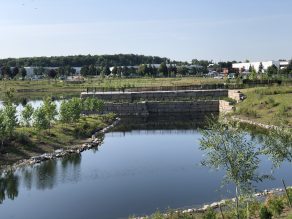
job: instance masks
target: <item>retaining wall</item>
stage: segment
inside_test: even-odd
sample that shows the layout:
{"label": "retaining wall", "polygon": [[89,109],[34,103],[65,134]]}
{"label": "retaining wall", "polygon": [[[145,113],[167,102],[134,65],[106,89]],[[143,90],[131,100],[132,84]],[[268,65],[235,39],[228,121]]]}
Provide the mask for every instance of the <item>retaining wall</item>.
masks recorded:
{"label": "retaining wall", "polygon": [[159,115],[176,113],[185,114],[196,114],[215,113],[219,113],[219,100],[199,100],[197,101],[182,101],[162,102],[156,101],[158,102],[149,102],[143,101],[145,102],[125,103],[105,103],[102,113],[108,113],[112,112],[118,115],[123,116],[147,116],[151,114],[155,114]]}
{"label": "retaining wall", "polygon": [[81,98],[87,98],[92,97],[100,99],[106,102],[124,102],[147,101],[168,101],[191,100],[218,100],[221,98],[228,96],[228,90],[222,89],[216,90],[194,90],[172,91],[155,91],[133,92],[81,92]]}

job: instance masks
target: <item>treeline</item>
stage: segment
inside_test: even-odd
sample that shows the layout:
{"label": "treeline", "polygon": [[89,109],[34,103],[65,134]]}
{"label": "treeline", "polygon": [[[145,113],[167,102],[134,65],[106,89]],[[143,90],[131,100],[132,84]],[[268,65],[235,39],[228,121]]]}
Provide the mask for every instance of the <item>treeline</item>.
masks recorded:
{"label": "treeline", "polygon": [[130,54],[119,54],[115,55],[87,55],[65,56],[39,57],[15,58],[0,59],[0,66],[15,67],[21,67],[19,66],[26,67],[30,66],[47,67],[57,67],[66,66],[77,67],[94,65],[97,66],[131,66],[143,64],[147,63],[148,64],[159,64],[163,62],[169,63],[171,61],[167,58],[163,58],[156,56],[149,56]]}

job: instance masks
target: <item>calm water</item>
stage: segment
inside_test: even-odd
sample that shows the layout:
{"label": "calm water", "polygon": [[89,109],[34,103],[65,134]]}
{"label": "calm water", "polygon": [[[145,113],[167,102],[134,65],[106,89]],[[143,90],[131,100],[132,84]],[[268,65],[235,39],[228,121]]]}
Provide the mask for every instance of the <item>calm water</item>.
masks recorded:
{"label": "calm water", "polygon": [[[147,125],[151,120],[144,122],[146,131],[141,129],[143,122],[131,129],[139,128],[139,130],[116,131],[106,134],[103,144],[96,150],[87,151],[81,154],[54,161],[44,163],[20,170],[11,175],[6,177],[6,184],[10,185],[5,192],[6,197],[0,205],[1,218],[59,219],[68,218],[72,219],[91,218],[126,218],[130,215],[142,215],[152,213],[157,209],[164,210],[169,207],[174,208],[179,208],[191,206],[197,206],[224,198],[234,196],[225,190],[233,190],[231,186],[218,191],[224,173],[212,171],[199,165],[203,155],[199,148],[199,142],[200,134],[194,129],[184,130],[181,126],[179,130],[173,130],[171,125],[168,130],[160,130],[160,125],[153,129]],[[259,189],[282,187],[280,179],[285,177],[287,184],[292,185],[292,177],[291,164],[285,163],[274,175],[276,179],[258,185]],[[271,164],[264,157],[261,171],[267,173]]]}

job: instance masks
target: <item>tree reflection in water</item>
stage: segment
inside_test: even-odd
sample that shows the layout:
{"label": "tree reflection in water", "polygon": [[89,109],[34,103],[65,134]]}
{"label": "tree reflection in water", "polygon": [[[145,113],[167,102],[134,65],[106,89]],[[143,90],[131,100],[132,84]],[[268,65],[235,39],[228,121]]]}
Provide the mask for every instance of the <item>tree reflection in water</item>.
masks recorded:
{"label": "tree reflection in water", "polygon": [[4,203],[3,202],[6,198],[6,197],[12,200],[14,200],[18,195],[19,177],[12,172],[10,170],[9,172],[0,176],[0,203]]}
{"label": "tree reflection in water", "polygon": [[48,189],[52,189],[57,183],[56,177],[61,174],[65,179],[68,175],[73,174],[73,178],[69,179],[78,181],[79,173],[79,169],[81,161],[81,154],[72,154],[65,157],[60,160],[50,160],[34,166],[21,168],[14,172],[10,171],[0,175],[0,205],[6,198],[13,200],[18,196],[18,190],[20,182],[29,190],[35,185],[36,188],[42,190]]}

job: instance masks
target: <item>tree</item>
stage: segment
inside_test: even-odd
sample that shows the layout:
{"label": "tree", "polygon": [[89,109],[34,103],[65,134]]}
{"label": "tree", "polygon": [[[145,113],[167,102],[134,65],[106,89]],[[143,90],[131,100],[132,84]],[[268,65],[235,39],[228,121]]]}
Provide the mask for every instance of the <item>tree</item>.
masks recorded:
{"label": "tree", "polygon": [[167,75],[168,77],[168,70],[167,66],[165,62],[162,62],[159,67],[158,69],[159,73],[164,74],[162,75],[166,77]]}
{"label": "tree", "polygon": [[30,127],[30,122],[31,122],[34,111],[34,110],[31,104],[26,104],[21,114],[22,123],[23,125],[28,127],[29,125]]}
{"label": "tree", "polygon": [[86,98],[83,102],[83,110],[88,111],[93,111],[100,112],[103,108],[104,104],[103,101],[95,98]]}
{"label": "tree", "polygon": [[59,67],[57,70],[59,76],[65,76],[66,72],[65,74],[65,68],[63,67]]}
{"label": "tree", "polygon": [[253,69],[252,65],[250,65],[249,68],[248,72],[249,70],[249,73],[251,73]]}
{"label": "tree", "polygon": [[2,109],[0,109],[0,135],[1,145],[0,149],[2,149],[4,144],[4,142],[7,136],[6,130],[5,119],[4,114]]}
{"label": "tree", "polygon": [[290,162],[292,162],[292,133],[290,129],[285,127],[281,125],[274,129],[269,130],[268,134],[264,136],[264,142],[263,153],[266,154],[270,156],[272,161],[273,161],[274,166],[279,167],[281,163],[285,161],[286,160]]}
{"label": "tree", "polygon": [[262,62],[260,62],[259,67],[258,73],[263,73],[263,66]]}
{"label": "tree", "polygon": [[259,166],[260,161],[259,157],[261,152],[252,141],[247,139],[245,133],[239,129],[238,124],[234,123],[218,121],[220,122],[210,122],[208,129],[202,131],[202,137],[200,140],[200,149],[206,153],[206,157],[202,162],[203,165],[216,169],[222,168],[226,172],[224,180],[225,183],[231,183],[235,184],[236,200],[237,218],[239,218],[239,211],[238,207],[239,203],[239,196],[251,193],[253,189],[253,181],[257,182],[262,180],[268,176],[259,176],[256,172]]}
{"label": "tree", "polygon": [[89,74],[89,67],[87,66],[83,66],[80,71],[80,74],[85,77]]}
{"label": "tree", "polygon": [[133,71],[132,71],[134,68],[129,69],[127,66],[124,66],[122,69],[122,75],[126,77],[130,75],[130,71],[133,75]]}
{"label": "tree", "polygon": [[13,102],[9,101],[4,104],[4,108],[0,110],[0,130],[1,150],[3,147],[4,141],[11,138],[12,137],[14,132],[17,125],[16,108],[12,103]]}
{"label": "tree", "polygon": [[118,70],[117,66],[114,66],[112,70],[112,74],[115,76],[119,75],[118,74]]}
{"label": "tree", "polygon": [[111,72],[108,66],[105,66],[102,71],[105,76],[111,75],[110,74]]}
{"label": "tree", "polygon": [[71,114],[70,103],[66,100],[65,100],[61,103],[60,108],[60,121],[65,124],[70,123],[71,123],[71,117],[72,119]]}
{"label": "tree", "polygon": [[11,73],[11,76],[10,76],[12,80],[19,72],[19,68],[18,67],[14,67]]}
{"label": "tree", "polygon": [[62,102],[60,108],[60,119],[62,123],[69,123],[78,121],[80,118],[83,107],[82,108],[82,103],[80,98],[72,98],[71,100],[65,101]]}
{"label": "tree", "polygon": [[55,118],[58,113],[56,108],[56,104],[52,101],[50,97],[49,97],[45,99],[44,98],[43,106],[45,113],[46,118],[49,122],[49,128],[50,128],[52,123],[55,119]]}
{"label": "tree", "polygon": [[5,77],[10,78],[12,73],[11,74],[11,70],[10,67],[6,66],[2,66],[1,69],[3,79]]}
{"label": "tree", "polygon": [[97,67],[96,69],[95,65],[90,65],[88,70],[88,74],[91,75],[96,75],[97,73]]}
{"label": "tree", "polygon": [[22,80],[24,80],[27,74],[27,72],[25,68],[23,66],[20,71],[22,78]]}
{"label": "tree", "polygon": [[179,66],[177,69],[177,73],[181,75],[186,75],[188,72],[188,68],[187,68],[184,66]]}
{"label": "tree", "polygon": [[42,106],[38,108],[34,111],[33,116],[33,125],[36,129],[40,130],[44,130],[49,128],[50,124],[50,122],[47,118],[45,108]]}
{"label": "tree", "polygon": [[144,76],[148,74],[149,73],[148,70],[149,70],[146,64],[141,64],[138,69],[137,72],[140,76]]}
{"label": "tree", "polygon": [[287,69],[286,67],[288,74],[291,74],[292,72],[292,59],[291,59],[288,64]]}
{"label": "tree", "polygon": [[257,75],[256,71],[254,67],[251,67],[251,71],[248,77],[249,77],[250,80],[256,80],[257,79]]}
{"label": "tree", "polygon": [[57,71],[54,69],[50,69],[48,72],[48,77],[53,79],[56,78],[57,74]]}
{"label": "tree", "polygon": [[11,138],[15,129],[18,124],[16,113],[17,112],[16,107],[11,101],[8,101],[8,102],[4,104],[4,108],[3,112],[4,116],[4,124],[6,128],[6,133],[7,131],[8,138]]}
{"label": "tree", "polygon": [[273,63],[273,65],[268,67],[267,70],[267,74],[270,78],[271,77],[277,74],[278,73],[278,69]]}

